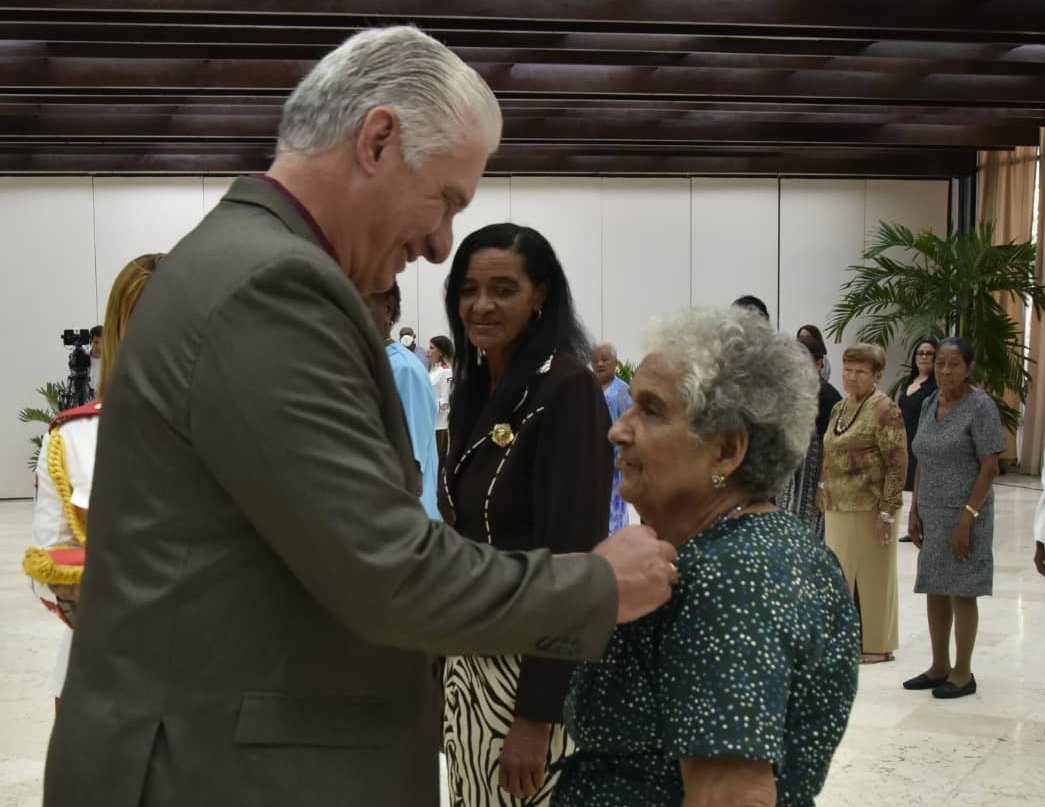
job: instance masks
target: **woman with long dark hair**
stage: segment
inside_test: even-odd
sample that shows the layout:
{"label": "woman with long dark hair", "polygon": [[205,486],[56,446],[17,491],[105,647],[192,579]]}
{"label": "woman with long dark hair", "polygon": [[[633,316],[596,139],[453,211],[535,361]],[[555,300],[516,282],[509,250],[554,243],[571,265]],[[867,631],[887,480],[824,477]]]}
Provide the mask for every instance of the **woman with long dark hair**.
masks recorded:
{"label": "woman with long dark hair", "polygon": [[916,342],[910,358],[910,372],[906,380],[901,386],[897,398],[897,403],[902,414],[907,437],[908,455],[908,470],[904,490],[909,492],[913,490],[917,461],[912,451],[912,444],[916,436],[923,403],[937,388],[934,370],[938,342],[935,338],[927,337]]}
{"label": "woman with long dark hair", "polygon": [[823,354],[822,360],[819,366],[819,374],[822,381],[830,381],[831,371],[831,367],[827,355],[826,342],[819,328],[812,324],[808,324],[801,325],[796,334],[796,338],[808,346],[811,341],[818,343]]}
{"label": "woman with long dark hair", "polygon": [[[443,517],[466,537],[507,550],[549,549],[555,553],[587,551],[607,534],[613,453],[607,438],[610,421],[601,389],[586,365],[591,348],[576,316],[563,270],[549,242],[533,229],[506,223],[487,226],[465,237],[455,256],[447,283],[446,309],[455,347],[449,427],[450,443],[440,500]],[[445,670],[444,740],[452,805],[547,805],[556,777],[548,771],[573,747],[562,725],[562,708],[573,664],[527,656],[493,657],[459,656],[447,658]]]}
{"label": "woman with long dark hair", "polygon": [[828,428],[832,409],[842,396],[821,374],[826,355],[823,343],[809,334],[804,334],[796,340],[806,348],[817,371],[818,379],[818,411],[816,423],[805,459],[794,472],[788,484],[778,496],[775,503],[782,509],[792,512],[807,526],[814,537],[823,540],[825,535],[824,516],[816,502],[821,471],[824,436]]}

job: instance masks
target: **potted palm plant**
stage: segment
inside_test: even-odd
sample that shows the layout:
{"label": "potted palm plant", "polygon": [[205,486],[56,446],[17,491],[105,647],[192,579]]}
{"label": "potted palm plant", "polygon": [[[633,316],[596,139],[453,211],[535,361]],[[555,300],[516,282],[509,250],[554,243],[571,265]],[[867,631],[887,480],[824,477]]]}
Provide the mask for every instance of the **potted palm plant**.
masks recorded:
{"label": "potted palm plant", "polygon": [[[38,407],[27,407],[20,411],[18,417],[20,422],[35,422],[44,424],[45,430],[60,410],[60,402],[67,391],[66,385],[61,382],[49,382],[36,390],[46,401],[46,408]],[[43,433],[28,438],[35,448],[29,459],[28,464],[31,471],[36,471],[38,457],[43,438]]]}
{"label": "potted palm plant", "polygon": [[848,267],[857,274],[842,286],[843,298],[834,308],[826,332],[839,342],[845,329],[859,320],[858,340],[888,346],[898,339],[905,348],[924,335],[957,335],[970,339],[977,349],[973,381],[994,397],[1004,424],[1012,430],[1019,424],[1020,410],[1005,399],[1007,392],[1024,404],[1031,376],[1025,366],[1026,347],[1017,324],[1011,319],[1000,301],[1008,294],[1033,307],[1037,317],[1045,305],[1045,287],[1035,281],[1035,246],[1031,243],[993,244],[994,223],[984,221],[978,229],[942,238],[927,230],[916,234],[901,225],[882,222],[863,255],[865,264]]}

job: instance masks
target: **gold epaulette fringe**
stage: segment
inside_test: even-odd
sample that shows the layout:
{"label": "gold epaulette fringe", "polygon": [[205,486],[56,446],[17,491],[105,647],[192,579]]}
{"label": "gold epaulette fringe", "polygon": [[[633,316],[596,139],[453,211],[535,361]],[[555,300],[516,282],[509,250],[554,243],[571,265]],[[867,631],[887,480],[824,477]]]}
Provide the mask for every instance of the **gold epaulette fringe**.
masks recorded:
{"label": "gold epaulette fringe", "polygon": [[83,517],[73,504],[71,500],[72,488],[68,475],[64,442],[59,430],[55,430],[51,433],[47,457],[47,467],[52,480],[61,499],[68,524],[73,535],[80,545],[85,545],[87,538],[86,528]]}
{"label": "gold epaulette fringe", "polygon": [[22,567],[26,574],[36,581],[49,585],[73,585],[81,582],[84,567],[59,564],[55,563],[49,552],[36,546],[27,549],[22,563]]}

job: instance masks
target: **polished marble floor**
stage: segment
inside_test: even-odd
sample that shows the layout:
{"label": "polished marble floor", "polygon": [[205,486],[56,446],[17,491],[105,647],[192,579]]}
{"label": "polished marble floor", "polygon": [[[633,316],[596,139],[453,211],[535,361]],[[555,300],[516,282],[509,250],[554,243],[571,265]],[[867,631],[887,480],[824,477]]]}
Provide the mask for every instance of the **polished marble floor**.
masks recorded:
{"label": "polished marble floor", "polygon": [[[1010,475],[997,484],[995,596],[981,599],[979,643],[973,666],[980,686],[977,695],[953,701],[935,701],[928,692],[905,692],[899,682],[923,670],[928,661],[928,638],[924,615],[924,598],[912,594],[916,550],[909,543],[900,546],[901,617],[897,662],[861,667],[860,689],[850,724],[818,803],[822,807],[903,807],[1045,805],[1045,634],[1045,580],[1033,570],[1032,514],[1039,495],[1037,480]],[[42,767],[52,713],[47,683],[61,626],[30,595],[20,571],[20,557],[29,540],[31,504],[23,501],[0,501],[0,690],[0,807],[39,805]]]}

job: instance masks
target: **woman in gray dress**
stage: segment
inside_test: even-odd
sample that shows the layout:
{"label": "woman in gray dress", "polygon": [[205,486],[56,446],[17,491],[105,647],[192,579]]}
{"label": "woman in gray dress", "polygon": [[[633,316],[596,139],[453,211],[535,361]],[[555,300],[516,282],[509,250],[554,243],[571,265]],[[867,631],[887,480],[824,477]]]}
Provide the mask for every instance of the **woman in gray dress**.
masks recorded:
{"label": "woman in gray dress", "polygon": [[[935,698],[954,698],[975,693],[977,686],[970,664],[978,627],[977,597],[992,594],[993,572],[992,540],[994,514],[992,484],[998,473],[998,455],[1007,445],[996,406],[987,394],[969,383],[974,353],[971,343],[959,337],[948,337],[939,342],[934,369],[939,390],[924,402],[913,448],[918,460],[908,531],[920,551],[914,592],[927,594],[927,612],[932,648],[932,663],[926,671],[902,683],[905,689],[931,689]],[[953,623],[956,651],[955,665],[950,662],[950,636]]]}

